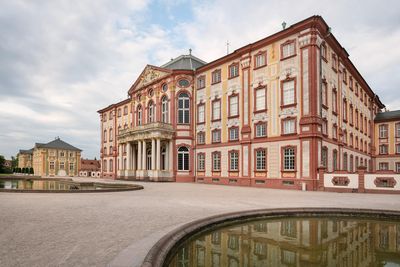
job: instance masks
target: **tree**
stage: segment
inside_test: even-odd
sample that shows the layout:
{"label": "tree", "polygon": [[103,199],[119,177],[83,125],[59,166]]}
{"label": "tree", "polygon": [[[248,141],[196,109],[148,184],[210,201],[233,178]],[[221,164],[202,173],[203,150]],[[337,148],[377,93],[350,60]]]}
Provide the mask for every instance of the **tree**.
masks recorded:
{"label": "tree", "polygon": [[17,168],[18,166],[18,157],[16,157],[12,156],[11,159],[11,167],[13,168]]}
{"label": "tree", "polygon": [[5,161],[5,159],[3,155],[0,155],[0,173],[3,173],[5,170],[5,165],[4,167]]}

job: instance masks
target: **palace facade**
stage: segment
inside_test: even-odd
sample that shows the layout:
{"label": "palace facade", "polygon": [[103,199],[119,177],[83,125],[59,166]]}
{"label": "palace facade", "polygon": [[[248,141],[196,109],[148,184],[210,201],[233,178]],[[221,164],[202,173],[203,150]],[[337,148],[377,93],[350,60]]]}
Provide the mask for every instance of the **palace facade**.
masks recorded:
{"label": "palace facade", "polygon": [[20,150],[18,154],[18,167],[22,168],[29,167],[33,167],[35,175],[42,176],[78,176],[78,170],[80,169],[81,161],[81,150],[65,142],[57,137],[56,139],[48,143],[35,143],[35,145],[32,149],[26,150]]}
{"label": "palace facade", "polygon": [[[385,140],[381,138],[378,131],[384,105],[370,87],[350,60],[349,55],[332,34],[328,25],[320,16],[312,16],[268,37],[240,48],[223,57],[207,63],[192,55],[183,55],[159,67],[148,64],[129,90],[127,99],[98,111],[101,121],[101,160],[103,177],[159,181],[173,181],[260,186],[279,188],[297,188],[301,184],[311,191],[318,188],[318,169],[323,166],[329,172],[340,171],[355,172],[359,166],[365,166],[371,172],[383,167],[382,160],[387,161],[376,152]],[[400,114],[396,113],[387,125],[387,142],[394,142],[400,151],[398,133],[392,134],[400,121]],[[388,150],[387,170],[393,170],[400,162],[399,154],[389,145]]]}

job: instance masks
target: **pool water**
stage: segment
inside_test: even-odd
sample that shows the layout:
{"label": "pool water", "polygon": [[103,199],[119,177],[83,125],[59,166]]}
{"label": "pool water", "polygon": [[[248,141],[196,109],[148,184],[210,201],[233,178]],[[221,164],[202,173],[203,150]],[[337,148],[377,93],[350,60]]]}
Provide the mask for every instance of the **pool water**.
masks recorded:
{"label": "pool water", "polygon": [[232,267],[247,266],[251,267],[274,266],[400,266],[400,221],[385,221],[366,219],[355,219],[351,217],[323,218],[297,218],[255,220],[244,223],[238,223],[197,234],[180,245],[169,258],[166,266],[173,267],[189,267],[223,266]]}
{"label": "pool water", "polygon": [[17,191],[21,192],[23,191],[30,192],[28,191],[35,192],[39,191],[55,192],[59,191],[63,192],[80,191],[105,191],[110,190],[117,191],[137,189],[135,188],[139,187],[135,185],[125,184],[99,183],[95,182],[77,182],[70,179],[38,179],[0,179],[0,190],[5,191]]}

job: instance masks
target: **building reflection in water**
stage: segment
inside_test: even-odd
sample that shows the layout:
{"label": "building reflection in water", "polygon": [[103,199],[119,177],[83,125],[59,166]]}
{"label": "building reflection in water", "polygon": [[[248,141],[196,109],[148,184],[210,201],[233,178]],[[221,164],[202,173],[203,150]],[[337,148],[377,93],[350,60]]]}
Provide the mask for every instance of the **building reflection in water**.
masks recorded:
{"label": "building reflection in water", "polygon": [[294,218],[277,221],[257,221],[226,227],[188,241],[179,248],[177,253],[170,262],[169,267],[211,267],[225,266],[230,267],[249,266],[253,267],[270,266],[393,266],[400,266],[400,222],[375,221],[347,219]]}

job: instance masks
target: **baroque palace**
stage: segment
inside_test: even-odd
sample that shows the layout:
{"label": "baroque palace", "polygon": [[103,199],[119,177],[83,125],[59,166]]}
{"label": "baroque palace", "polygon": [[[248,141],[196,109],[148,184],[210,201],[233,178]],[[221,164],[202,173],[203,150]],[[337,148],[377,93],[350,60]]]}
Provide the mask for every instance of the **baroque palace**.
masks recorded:
{"label": "baroque palace", "polygon": [[385,107],[350,60],[347,52],[334,37],[325,21],[319,16],[312,16],[268,37],[238,49],[223,57],[207,63],[192,55],[183,55],[159,67],[148,64],[129,90],[127,99],[98,111],[101,118],[101,160],[103,177],[159,181],[196,182],[281,188],[297,188],[301,185],[312,191],[318,189],[319,171],[322,167],[327,172],[339,172],[354,173],[361,167],[371,172],[382,171],[400,172],[400,112],[380,112]]}

